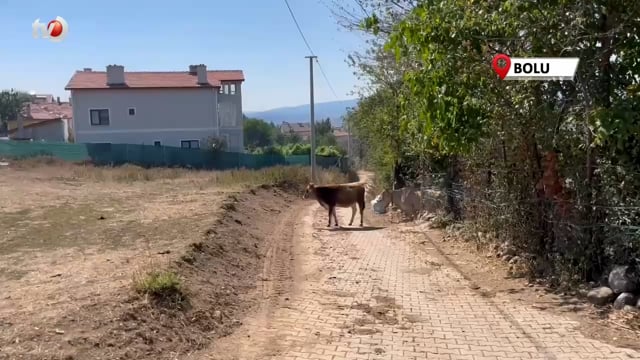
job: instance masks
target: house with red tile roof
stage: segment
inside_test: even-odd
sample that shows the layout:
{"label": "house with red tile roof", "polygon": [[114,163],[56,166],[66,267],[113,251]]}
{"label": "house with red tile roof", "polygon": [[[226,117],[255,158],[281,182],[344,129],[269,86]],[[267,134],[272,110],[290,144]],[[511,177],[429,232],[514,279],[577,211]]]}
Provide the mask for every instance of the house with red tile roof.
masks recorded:
{"label": "house with red tile roof", "polygon": [[52,142],[68,142],[70,138],[72,117],[72,111],[71,104],[54,100],[52,95],[33,95],[31,102],[25,104],[22,110],[18,115],[18,119],[9,123],[8,133],[10,138],[17,139],[28,139]]}
{"label": "house with red tile roof", "polygon": [[245,79],[242,70],[207,70],[206,65],[189,65],[188,71],[156,72],[126,72],[122,65],[108,65],[105,71],[97,71],[87,68],[74,74],[64,89],[71,91],[71,100],[75,141],[79,143],[107,143],[161,145],[191,148],[201,148],[208,137],[224,138],[227,142],[229,151],[244,152],[243,134],[242,97],[241,86]]}
{"label": "house with red tile roof", "polygon": [[303,141],[309,141],[311,134],[311,127],[310,123],[291,123],[284,121],[280,126],[280,130],[282,134],[289,135],[295,134],[299,136]]}

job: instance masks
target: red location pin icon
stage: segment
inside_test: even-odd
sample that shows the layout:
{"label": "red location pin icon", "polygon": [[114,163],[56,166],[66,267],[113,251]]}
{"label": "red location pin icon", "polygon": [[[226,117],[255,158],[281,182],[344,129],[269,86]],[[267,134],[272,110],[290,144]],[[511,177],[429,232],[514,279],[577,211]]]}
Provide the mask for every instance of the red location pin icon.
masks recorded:
{"label": "red location pin icon", "polygon": [[[511,62],[509,56],[508,56],[504,54],[498,54],[493,58],[492,65],[494,70],[502,80],[504,79],[509,71]],[[505,64],[502,68],[499,63],[500,60],[504,60]]]}

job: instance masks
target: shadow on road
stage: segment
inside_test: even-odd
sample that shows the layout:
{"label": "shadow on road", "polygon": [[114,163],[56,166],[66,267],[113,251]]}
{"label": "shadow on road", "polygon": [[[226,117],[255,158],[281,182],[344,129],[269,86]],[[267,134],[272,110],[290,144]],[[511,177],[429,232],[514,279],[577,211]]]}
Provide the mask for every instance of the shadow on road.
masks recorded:
{"label": "shadow on road", "polygon": [[338,226],[340,227],[325,228],[320,230],[331,231],[373,231],[378,230],[385,229],[385,227],[369,226],[365,226],[361,227],[357,226],[352,227],[348,227]]}

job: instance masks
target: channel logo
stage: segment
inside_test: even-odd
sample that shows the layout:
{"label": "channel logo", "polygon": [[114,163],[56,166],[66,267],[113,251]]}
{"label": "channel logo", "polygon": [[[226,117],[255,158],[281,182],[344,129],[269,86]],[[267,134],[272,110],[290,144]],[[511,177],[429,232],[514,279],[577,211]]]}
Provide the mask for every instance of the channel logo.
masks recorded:
{"label": "channel logo", "polygon": [[44,39],[48,39],[53,42],[61,42],[66,36],[68,32],[68,23],[62,17],[58,16],[53,20],[49,21],[47,24],[41,23],[39,18],[35,20],[32,24],[32,28],[33,36],[36,39],[40,38]]}

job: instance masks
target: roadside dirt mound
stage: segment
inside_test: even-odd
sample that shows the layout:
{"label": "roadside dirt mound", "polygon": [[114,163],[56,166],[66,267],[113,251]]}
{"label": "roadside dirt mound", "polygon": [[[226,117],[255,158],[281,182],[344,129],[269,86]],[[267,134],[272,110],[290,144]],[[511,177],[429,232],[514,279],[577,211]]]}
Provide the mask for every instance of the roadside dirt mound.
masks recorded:
{"label": "roadside dirt mound", "polygon": [[46,328],[74,329],[66,332],[45,332],[37,328],[28,334],[22,334],[19,340],[21,351],[16,352],[13,344],[6,344],[0,340],[0,359],[8,358],[39,359],[168,359],[181,358],[202,348],[213,339],[230,334],[234,328],[241,324],[240,320],[249,308],[255,304],[250,294],[256,287],[257,276],[261,270],[269,240],[268,229],[272,228],[283,208],[287,208],[297,201],[297,196],[274,187],[265,186],[240,194],[230,195],[223,204],[224,212],[216,219],[212,219],[212,226],[204,233],[193,233],[193,243],[181,254],[177,253],[168,268],[178,274],[186,293],[187,301],[179,307],[159,304],[144,296],[136,295],[133,290],[107,302],[102,302],[80,307],[73,313],[64,314],[55,324],[47,324]]}

